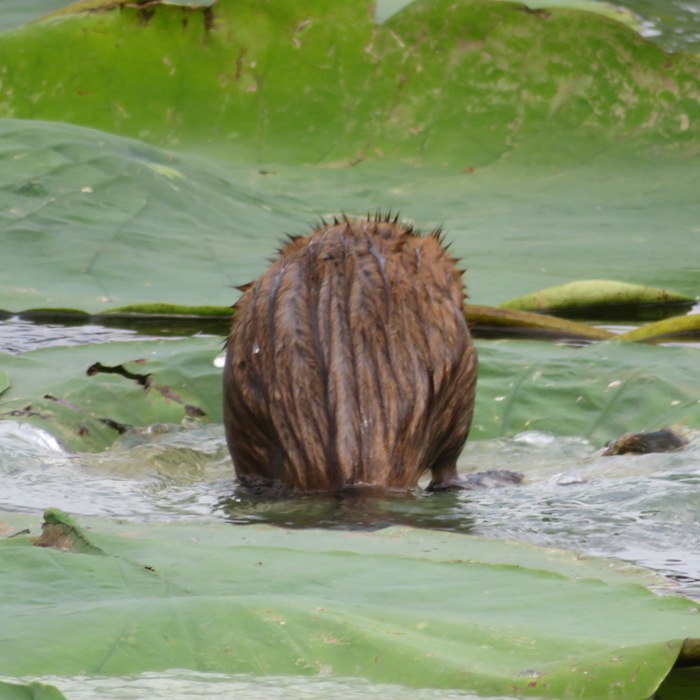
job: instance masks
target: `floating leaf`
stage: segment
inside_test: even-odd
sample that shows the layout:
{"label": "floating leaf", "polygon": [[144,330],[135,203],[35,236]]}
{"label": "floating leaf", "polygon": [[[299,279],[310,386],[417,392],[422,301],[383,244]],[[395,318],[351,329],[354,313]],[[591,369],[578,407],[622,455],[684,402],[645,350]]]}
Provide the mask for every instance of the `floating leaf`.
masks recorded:
{"label": "floating leaf", "polygon": [[615,336],[611,332],[584,324],[568,321],[551,316],[503,308],[489,307],[477,305],[467,305],[466,314],[469,321],[475,324],[475,328],[479,331],[496,328],[500,330],[511,329],[524,329],[549,334],[553,337],[582,338],[593,340],[608,339]]}
{"label": "floating leaf", "polygon": [[580,280],[557,286],[551,287],[501,303],[501,308],[528,311],[532,310],[541,311],[571,312],[577,310],[602,310],[611,307],[621,307],[629,309],[641,306],[683,305],[690,306],[694,301],[693,297],[664,289],[608,280]]}
{"label": "floating leaf", "polygon": [[[121,675],[177,668],[224,672],[361,678],[411,687],[454,688],[489,695],[518,694],[557,698],[568,696],[597,699],[613,694],[622,700],[649,697],[672,668],[687,638],[700,638],[700,624],[692,601],[674,596],[656,597],[640,584],[648,575],[564,552],[447,533],[392,528],[376,533],[280,530],[266,527],[234,528],[224,523],[114,524],[90,520],[91,537],[110,557],[89,557],[27,547],[17,538],[1,542],[2,639],[12,641],[0,660],[0,674],[80,674]],[[5,513],[2,519],[25,523],[27,518]]]}
{"label": "floating leaf", "polygon": [[616,336],[619,340],[632,341],[644,341],[648,342],[668,340],[692,337],[696,337],[700,332],[700,313],[686,316],[678,316],[653,323],[648,324]]}
{"label": "floating leaf", "polygon": [[5,356],[2,361],[11,376],[11,388],[1,395],[0,419],[27,420],[47,430],[70,449],[99,450],[111,444],[117,437],[133,428],[143,428],[156,423],[179,423],[194,419],[221,421],[221,371],[212,364],[222,346],[222,339],[209,337],[182,341],[155,341],[48,348],[31,352],[19,357]]}
{"label": "floating leaf", "polygon": [[[478,341],[480,368],[472,439],[512,436],[531,428],[556,434],[586,437],[600,445],[627,432],[642,432],[682,423],[700,427],[700,384],[697,379],[697,351],[693,348],[640,346],[612,341],[575,348],[533,341]],[[48,431],[69,448],[79,450],[102,450],[124,433],[160,423],[179,424],[193,419],[221,423],[221,370],[213,363],[223,344],[219,337],[178,340],[131,342],[48,348],[2,358],[12,384],[0,397],[0,419],[28,421]]]}
{"label": "floating leaf", "polygon": [[[688,253],[700,211],[697,195],[698,159],[612,160],[560,169],[510,167],[507,162],[469,174],[447,168],[408,167],[394,163],[366,163],[350,169],[280,167],[264,175],[255,167],[221,163],[166,152],[140,143],[69,125],[0,120],[0,237],[5,265],[0,280],[0,308],[15,313],[33,309],[75,309],[92,314],[133,304],[166,303],[185,306],[230,306],[239,294],[235,288],[262,273],[286,233],[305,234],[320,215],[399,210],[424,231],[442,224],[452,252],[463,260],[471,300],[492,306],[525,291],[573,278],[600,274],[698,294],[696,261]],[[148,163],[167,164],[186,175],[186,184],[155,173]],[[665,187],[659,187],[658,169],[663,168]],[[657,242],[660,227],[664,227],[663,245]]]}
{"label": "floating leaf", "polygon": [[527,430],[539,430],[556,434],[584,437],[601,446],[627,432],[645,432],[679,424],[700,427],[700,382],[697,371],[697,352],[695,348],[642,346],[612,341],[588,345],[582,348],[560,347],[540,342],[495,341],[478,343],[480,366],[476,409],[471,434],[472,439],[502,435],[512,436]]}
{"label": "floating leaf", "polygon": [[41,683],[36,682],[32,682],[25,684],[8,683],[0,680],[0,696],[5,700],[66,700],[63,694],[55,687]]}
{"label": "floating leaf", "polygon": [[0,36],[0,64],[6,66],[0,116],[68,121],[165,145],[205,145],[264,162],[353,162],[385,156],[479,168],[509,153],[517,160],[545,157],[560,162],[614,145],[622,150],[621,138],[655,147],[675,141],[698,144],[696,121],[700,116],[700,59],[690,54],[670,55],[622,24],[593,13],[554,8],[529,12],[523,5],[482,1],[416,0],[378,26],[370,4],[361,0],[276,3],[274,10],[254,0],[221,0],[212,6],[178,6],[152,1],[147,7],[108,0],[91,3],[87,13],[79,2],[60,15]]}
{"label": "floating leaf", "polygon": [[[367,2],[260,2],[222,0],[211,9],[117,2],[100,12],[55,17],[0,37],[4,114],[74,122],[214,156],[175,155],[138,142],[60,123],[0,122],[0,245],[3,251],[0,309],[72,308],[92,314],[132,304],[231,305],[235,287],[260,273],[285,232],[303,233],[319,214],[399,209],[426,230],[444,222],[453,252],[464,259],[472,299],[492,304],[542,286],[582,277],[613,277],[697,294],[697,262],[690,256],[698,222],[699,62],[694,56],[671,56],[617,23],[589,14],[477,2],[416,2],[377,27]],[[118,524],[91,520],[89,539],[111,556],[97,557],[29,547],[29,537],[3,541],[0,673],[12,675],[129,674],[177,665],[233,673],[290,675],[363,677],[379,681],[505,694],[650,697],[674,661],[697,664],[697,606],[679,598],[654,598],[638,585],[649,578],[570,555],[453,536],[394,530],[382,536],[238,528],[205,522],[174,525]],[[511,435],[532,426],[603,442],[622,433],[682,422],[700,426],[696,351],[608,343],[576,349],[533,343],[479,343],[482,371],[473,436]],[[220,421],[220,371],[212,363],[221,341],[203,339],[54,349],[3,359],[2,417],[39,423],[75,449],[103,449],[123,430],[157,422],[190,423],[187,406],[208,413],[194,420]],[[26,524],[33,517],[5,514],[7,521]]]}
{"label": "floating leaf", "polygon": [[195,317],[206,317],[231,318],[233,313],[231,307],[211,306],[194,306],[159,303],[144,304],[131,305],[107,310],[99,316],[107,317],[131,316],[139,318],[150,316],[171,318],[180,316]]}
{"label": "floating leaf", "polygon": [[66,552],[102,555],[104,551],[92,544],[83,530],[74,519],[67,514],[52,507],[45,512],[41,535],[33,540],[33,546],[51,548]]}
{"label": "floating leaf", "polygon": [[[255,196],[225,179],[218,166],[183,160],[143,144],[69,126],[34,123],[0,122],[0,158],[8,165],[0,177],[0,200],[3,204],[0,239],[8,263],[0,283],[0,308],[16,311],[40,308],[103,310],[133,303],[163,301],[192,305],[232,304],[238,294],[234,287],[249,280],[250,270],[262,267],[292,218],[289,214],[266,215]],[[176,168],[186,176],[185,180],[171,179],[148,166],[155,164]],[[268,242],[254,243],[261,228],[269,234]]]}

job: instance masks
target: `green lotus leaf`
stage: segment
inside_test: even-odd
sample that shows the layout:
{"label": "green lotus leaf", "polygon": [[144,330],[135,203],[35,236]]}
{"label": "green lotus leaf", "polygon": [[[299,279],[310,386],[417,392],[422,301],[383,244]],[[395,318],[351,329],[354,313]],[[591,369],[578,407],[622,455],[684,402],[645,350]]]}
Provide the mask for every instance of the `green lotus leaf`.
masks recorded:
{"label": "green lotus leaf", "polygon": [[0,419],[29,421],[45,429],[69,448],[83,450],[101,450],[130,429],[144,428],[157,423],[175,423],[202,420],[221,422],[221,370],[214,367],[213,362],[223,345],[221,338],[209,337],[180,341],[155,341],[49,348],[33,351],[21,356],[3,356],[3,365],[7,368],[11,385],[0,397]]}
{"label": "green lotus leaf", "polygon": [[700,331],[700,313],[686,316],[679,316],[648,324],[617,336],[618,340],[635,341],[651,341],[666,340],[683,337],[692,337],[697,336]]}
{"label": "green lotus leaf", "polygon": [[[700,58],[671,53],[606,16],[600,4],[581,1],[520,4],[445,0],[378,3],[361,2],[224,0],[198,3],[88,0],[0,38],[0,225],[0,310],[38,319],[71,310],[75,321],[187,316],[197,322],[228,316],[239,286],[260,274],[286,233],[304,233],[323,216],[400,211],[425,231],[443,224],[453,253],[463,260],[471,298],[481,306],[575,279],[613,279],[697,296],[698,154],[700,150]],[[41,540],[39,515],[2,513],[2,532],[32,531],[0,541],[0,697],[59,698],[61,693],[26,680],[41,677],[64,690],[59,678],[117,680],[126,686],[152,671],[168,671],[174,689],[189,668],[256,682],[352,680],[506,696],[644,699],[658,693],[689,700],[697,695],[697,674],[671,667],[699,665],[698,604],[678,596],[653,596],[645,586],[664,584],[648,572],[568,553],[445,533],[393,528],[380,533],[295,531],[213,522],[131,523],[72,518],[49,508]],[[700,427],[697,349],[604,342],[577,348],[541,342],[479,341],[480,375],[472,439],[511,436],[531,428],[603,443],[624,433],[673,425]],[[103,450],[131,431],[153,430],[160,422],[191,427],[221,420],[221,336],[44,348],[18,356],[0,355],[0,420],[27,421],[48,431],[68,450]],[[40,0],[30,6],[9,0],[0,14],[3,29],[64,4]],[[675,12],[654,0],[631,0],[626,4],[676,37]],[[486,309],[480,323],[501,319],[592,332],[582,325]],[[639,336],[656,337],[671,327],[651,324]]]}
{"label": "green lotus leaf", "polygon": [[[557,434],[585,437],[600,445],[627,432],[638,432],[678,424],[700,427],[700,384],[697,379],[697,353],[694,348],[637,346],[624,343],[608,342],[575,348],[533,341],[479,341],[480,371],[472,439],[512,436],[531,428]],[[206,337],[180,340],[128,342],[70,347],[53,347],[2,358],[11,385],[0,397],[0,419],[27,421],[44,428],[72,450],[103,450],[128,430],[141,430],[158,423],[178,424],[202,421],[221,422],[221,369],[212,362],[223,346],[221,338]]]}
{"label": "green lotus leaf", "polygon": [[250,280],[251,269],[260,269],[287,229],[307,226],[308,218],[284,208],[273,216],[261,209],[259,197],[243,181],[264,178],[245,171],[237,186],[218,166],[190,158],[186,161],[144,144],[69,126],[13,121],[0,123],[0,157],[8,166],[0,176],[1,225],[0,240],[8,266],[0,281],[0,307],[14,312],[32,309],[81,309],[90,313],[141,302],[165,302],[186,305],[231,305],[239,293],[233,288]]}
{"label": "green lotus leaf", "polygon": [[104,555],[104,552],[93,544],[75,519],[58,509],[50,508],[44,514],[44,521],[42,525],[42,532],[40,536],[33,539],[34,546],[51,548],[66,552],[97,555]]}
{"label": "green lotus leaf", "polygon": [[161,303],[154,303],[150,304],[136,304],[107,310],[100,316],[107,317],[125,316],[132,315],[135,317],[152,316],[163,317],[175,317],[179,316],[196,317],[203,317],[230,318],[233,314],[231,307],[211,306],[190,306]]}
{"label": "green lotus leaf", "polygon": [[66,700],[63,694],[54,687],[43,683],[33,682],[27,684],[9,683],[4,681],[0,681],[0,696],[5,700]]}
{"label": "green lotus leaf", "polygon": [[[687,254],[700,213],[697,191],[698,159],[604,160],[555,170],[512,167],[505,163],[471,173],[430,166],[411,168],[395,163],[365,163],[352,168],[278,166],[272,171],[171,153],[141,143],[70,125],[0,120],[0,206],[0,244],[6,264],[0,277],[0,308],[15,313],[33,309],[77,309],[91,314],[135,304],[167,303],[184,306],[230,306],[240,294],[235,288],[262,273],[286,233],[304,234],[324,216],[394,210],[413,220],[422,231],[443,225],[452,252],[463,260],[471,300],[492,306],[529,290],[582,277],[602,276],[677,290],[691,297],[699,293],[694,258]],[[172,178],[162,173],[174,170],[184,176]],[[658,168],[664,172],[664,187],[659,186]]]}
{"label": "green lotus leaf", "polygon": [[512,436],[527,430],[540,430],[557,434],[584,437],[601,446],[627,432],[644,432],[678,424],[700,427],[700,384],[696,368],[698,351],[694,348],[647,346],[610,341],[577,348],[554,346],[542,342],[512,341],[479,342],[480,370],[475,414],[470,439],[489,438],[499,435]]}
{"label": "green lotus leaf", "polygon": [[165,145],[211,146],[263,162],[353,162],[369,157],[393,157],[479,168],[510,153],[517,161],[547,158],[560,162],[626,142],[626,147],[698,145],[697,121],[700,115],[700,59],[690,54],[670,55],[624,25],[593,13],[557,8],[529,13],[516,4],[475,0],[416,0],[378,26],[367,2],[356,0],[340,4],[324,0],[303,3],[281,0],[268,8],[255,0],[221,0],[212,6],[180,6],[149,2],[148,7],[104,1],[86,9],[79,3],[62,14],[0,36],[0,65],[5,66],[0,116],[68,121]]}
{"label": "green lotus leaf", "polygon": [[493,329],[528,329],[550,334],[555,337],[584,338],[594,340],[608,339],[613,337],[613,333],[609,331],[584,324],[565,320],[542,314],[510,309],[467,304],[466,309],[466,315],[469,322],[474,324],[476,330]]}
{"label": "green lotus leaf", "polygon": [[[170,153],[137,142],[65,125],[10,120],[0,123],[0,158],[7,163],[0,185],[0,242],[8,262],[0,287],[0,308],[9,311],[75,308],[91,313],[132,304],[229,305],[235,300],[231,289],[257,275],[285,232],[302,232],[322,213],[402,210],[423,226],[445,224],[456,253],[465,259],[471,293],[477,302],[494,304],[541,285],[594,274],[697,294],[697,277],[686,251],[697,221],[698,57],[668,54],[609,18],[567,9],[531,12],[507,3],[415,1],[378,26],[364,3],[298,5],[280,0],[273,13],[252,0],[223,1],[211,7],[150,3],[147,9],[106,2],[101,11],[85,11],[85,4],[0,37],[5,114],[88,124],[162,144],[238,155],[235,164]],[[352,168],[281,167],[280,161],[356,165]],[[278,163],[261,169],[244,164],[252,160]],[[93,61],[80,61],[88,47]]]}
{"label": "green lotus leaf", "polygon": [[[669,673],[687,639],[700,638],[700,623],[690,600],[674,596],[658,597],[639,584],[649,576],[562,552],[447,533],[392,528],[376,533],[280,530],[266,527],[234,528],[222,522],[121,525],[88,519],[92,541],[111,556],[97,557],[26,546],[21,537],[2,541],[3,565],[0,575],[3,596],[1,638],[11,642],[0,660],[1,674],[81,674],[122,675],[177,668],[220,672],[365,678],[376,683],[396,683],[411,688],[454,688],[486,695],[599,698],[609,696],[636,699],[649,697]],[[29,517],[8,513],[2,519],[25,526]]]}
{"label": "green lotus leaf", "polygon": [[694,299],[687,295],[667,290],[608,280],[581,280],[553,287],[549,287],[502,303],[501,308],[528,311],[560,311],[581,308],[620,306],[631,307],[645,305],[665,305],[692,304]]}
{"label": "green lotus leaf", "polygon": [[[479,331],[496,329],[505,331],[515,329],[519,330],[526,329],[555,337],[582,338],[594,340],[609,339],[615,336],[612,332],[585,324],[573,322],[550,316],[481,305],[467,304],[465,313],[470,323]],[[204,319],[209,318],[228,320],[232,315],[232,309],[228,307],[204,307],[182,306],[167,304],[141,304],[109,310],[93,318],[103,321],[114,319],[130,319],[144,321],[150,318],[167,318],[175,321],[180,318]],[[32,317],[31,313],[23,312],[22,317]]]}

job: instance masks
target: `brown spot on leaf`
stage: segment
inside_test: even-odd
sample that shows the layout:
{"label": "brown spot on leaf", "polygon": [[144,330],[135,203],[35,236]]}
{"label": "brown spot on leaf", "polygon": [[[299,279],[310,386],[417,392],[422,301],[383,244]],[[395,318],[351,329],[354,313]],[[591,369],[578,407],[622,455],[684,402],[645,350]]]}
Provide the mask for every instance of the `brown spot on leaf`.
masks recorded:
{"label": "brown spot on leaf", "polygon": [[57,509],[49,508],[44,514],[44,521],[42,525],[42,534],[33,541],[34,546],[55,549],[66,552],[103,555],[103,551],[89,540],[80,526],[68,515]]}
{"label": "brown spot on leaf", "polygon": [[7,539],[29,535],[31,531],[27,528],[24,529],[16,531],[11,534],[7,536]]}
{"label": "brown spot on leaf", "polygon": [[204,8],[203,7],[204,24],[205,32],[209,33],[213,28],[215,19],[214,14],[213,7],[209,6]]}
{"label": "brown spot on leaf", "polygon": [[[150,387],[150,374],[138,374],[131,372],[122,365],[110,366],[104,365],[97,361],[87,369],[87,376],[94,376],[100,373],[109,374],[116,374],[135,381],[146,388]],[[142,360],[133,361],[136,364],[145,362]]]}
{"label": "brown spot on leaf", "polygon": [[21,417],[35,417],[48,418],[48,415],[43,415],[33,409],[32,405],[28,405],[21,409],[13,409],[0,414],[0,415],[4,416]]}
{"label": "brown spot on leaf", "polygon": [[202,417],[207,415],[205,411],[192,405],[185,403],[181,396],[172,390],[167,386],[162,387],[154,385],[152,388],[160,393],[166,400],[170,400],[183,406],[186,414],[189,417]]}
{"label": "brown spot on leaf", "polygon": [[106,418],[99,418],[99,421],[118,432],[119,434],[123,434],[127,432],[131,427],[131,426],[124,424],[118,422],[112,419]]}
{"label": "brown spot on leaf", "polygon": [[184,406],[186,415],[191,418],[203,417],[207,415],[204,410],[186,403]]}
{"label": "brown spot on leaf", "polygon": [[[153,390],[158,392],[165,399],[183,406],[187,417],[202,417],[208,414],[201,409],[186,403],[179,394],[173,391],[167,386],[160,386],[152,384],[152,374],[140,374],[132,372],[123,365],[109,366],[96,362],[87,369],[87,376],[93,376],[100,374],[115,374],[136,382],[146,391]],[[110,419],[102,418],[101,421],[121,433],[125,432],[132,426],[127,426]],[[145,364],[146,360],[131,361],[131,364]]]}
{"label": "brown spot on leaf", "polygon": [[516,7],[517,10],[537,17],[541,19],[548,20],[551,16],[551,12],[545,9],[537,8],[531,8],[526,5],[522,4]]}
{"label": "brown spot on leaf", "polygon": [[42,534],[34,540],[34,546],[57,549],[61,551],[71,552],[74,548],[75,544],[69,533],[67,533],[64,527],[59,524],[44,523],[42,526]]}
{"label": "brown spot on leaf", "polygon": [[80,410],[78,406],[71,402],[63,398],[55,396],[51,394],[45,394],[42,398],[49,400],[54,401],[69,408],[73,410]]}
{"label": "brown spot on leaf", "polygon": [[141,24],[147,25],[155,14],[155,9],[154,5],[160,3],[147,3],[142,6],[139,10],[138,14]]}

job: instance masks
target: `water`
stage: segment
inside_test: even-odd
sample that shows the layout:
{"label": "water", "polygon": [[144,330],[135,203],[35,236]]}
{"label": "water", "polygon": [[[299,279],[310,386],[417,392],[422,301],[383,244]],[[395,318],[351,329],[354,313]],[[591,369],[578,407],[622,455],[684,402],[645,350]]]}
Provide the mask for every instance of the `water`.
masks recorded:
{"label": "water", "polygon": [[4,420],[0,424],[0,509],[33,512],[54,506],[76,515],[143,521],[218,518],[238,525],[267,523],[291,528],[308,527],[374,529],[396,524],[455,531],[575,550],[586,554],[615,557],[652,568],[677,582],[679,591],[700,599],[700,434],[691,434],[690,444],[678,453],[605,457],[586,441],[531,431],[510,439],[469,442],[460,460],[460,472],[500,468],[522,471],[527,478],[522,486],[431,494],[424,492],[381,498],[314,496],[283,499],[252,497],[237,493],[221,425],[193,427],[157,426],[145,433],[126,435],[108,451],[94,454],[75,454],[64,451],[50,435],[29,424]]}
{"label": "water", "polygon": [[[186,425],[158,425],[122,436],[110,449],[100,453],[70,453],[49,434],[25,422],[0,420],[0,510],[39,513],[51,505],[74,515],[137,521],[203,520],[215,518],[237,527],[260,523],[296,528],[310,527],[372,529],[399,524],[519,541],[604,557],[613,557],[651,568],[671,580],[678,592],[700,599],[700,431],[686,433],[691,443],[677,453],[604,457],[601,447],[585,440],[532,431],[511,438],[468,442],[458,464],[462,473],[499,468],[524,472],[523,486],[430,494],[422,491],[382,498],[366,498],[359,495],[278,499],[253,497],[237,492],[222,426],[191,422]],[[190,698],[239,695],[251,698],[395,698],[476,700],[474,696],[460,691],[416,690],[342,678],[282,678],[172,671],[116,678],[42,678],[72,698]],[[17,352],[52,344],[72,345],[142,337],[131,331],[88,326],[38,326],[15,318],[0,324],[0,345]]]}
{"label": "water", "polygon": [[[141,520],[222,518],[235,524],[268,523],[289,527],[372,528],[403,524],[520,540],[544,546],[562,547],[600,556],[613,556],[647,566],[677,581],[683,592],[700,597],[700,435],[691,436],[690,445],[678,453],[607,457],[584,440],[531,432],[509,439],[468,442],[459,464],[461,472],[506,469],[523,472],[527,478],[523,486],[440,494],[418,493],[387,498],[311,497],[281,500],[247,496],[237,491],[221,425],[160,425],[121,437],[109,450],[97,454],[67,452],[47,433],[24,422],[0,420],[0,508],[38,513],[50,505],[78,515]],[[3,349],[17,352],[50,345],[66,345],[144,338],[133,330],[111,329],[90,325],[40,325],[14,318],[0,323],[0,339]]]}
{"label": "water", "polygon": [[[700,45],[700,2],[696,0],[620,0],[603,4],[620,9],[620,19],[624,20],[627,13],[632,12],[638,21],[642,35],[652,39],[669,51],[686,51],[697,52]],[[381,23],[409,4],[410,0],[378,0],[376,15]],[[564,6],[576,6],[576,3],[553,0],[529,0],[523,4],[533,8]]]}
{"label": "water", "polygon": [[107,328],[96,324],[76,321],[75,325],[68,325],[61,323],[36,324],[31,321],[15,316],[11,316],[0,322],[0,351],[18,354],[42,347],[59,346],[71,346],[94,343],[104,343],[113,341],[136,340],[143,340],[148,338],[140,334],[135,330]]}
{"label": "water", "polygon": [[[0,509],[38,513],[50,506],[80,515],[140,521],[219,518],[237,525],[265,523],[294,528],[310,527],[374,529],[397,524],[440,529],[570,549],[587,554],[616,557],[654,569],[677,582],[679,591],[700,598],[700,433],[690,434],[690,445],[676,453],[604,457],[600,448],[580,439],[530,432],[508,439],[468,442],[458,464],[462,473],[504,468],[525,473],[523,486],[430,494],[422,491],[383,498],[368,498],[356,495],[280,499],[253,497],[237,492],[222,426],[191,422],[185,425],[158,425],[122,436],[109,450],[96,454],[67,452],[50,434],[21,421],[0,420]],[[66,345],[144,338],[135,331],[94,326],[39,325],[13,318],[0,323],[0,347],[16,352],[54,344]]]}
{"label": "water", "polygon": [[700,2],[696,0],[669,0],[665,3],[661,3],[655,0],[630,0],[621,4],[635,11],[642,20],[642,34],[652,39],[670,51],[684,51],[697,52],[700,45]]}
{"label": "water", "polygon": [[[176,698],[210,700],[214,696],[224,698],[245,698],[249,700],[326,700],[330,698],[342,698],[346,700],[480,700],[479,696],[460,690],[414,689],[395,685],[370,683],[361,679],[349,678],[285,677],[266,677],[237,674],[201,673],[179,670],[160,673],[148,673],[135,676],[108,678],[80,677],[76,678],[46,677],[41,681],[59,687],[64,694],[72,700],[93,700],[98,697],[107,700],[132,700],[136,698],[154,700],[172,700]],[[490,700],[510,700],[493,696]],[[18,682],[15,678],[7,682]]]}

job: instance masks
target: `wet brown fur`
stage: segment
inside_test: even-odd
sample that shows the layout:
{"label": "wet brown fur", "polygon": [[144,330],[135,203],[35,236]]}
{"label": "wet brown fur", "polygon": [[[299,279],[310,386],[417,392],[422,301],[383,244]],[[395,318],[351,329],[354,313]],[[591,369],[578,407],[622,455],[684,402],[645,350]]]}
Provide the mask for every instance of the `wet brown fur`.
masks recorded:
{"label": "wet brown fur", "polygon": [[309,236],[291,238],[270,268],[245,290],[235,307],[234,323],[228,340],[224,384],[224,417],[228,444],[240,482],[249,487],[280,487],[300,491],[331,491],[363,485],[394,489],[413,489],[424,472],[432,472],[431,488],[446,488],[457,481],[456,462],[469,432],[473,410],[478,361],[463,313],[465,292],[460,269],[442,245],[439,231],[423,237],[394,219],[378,218],[351,222],[346,219],[316,228]]}

